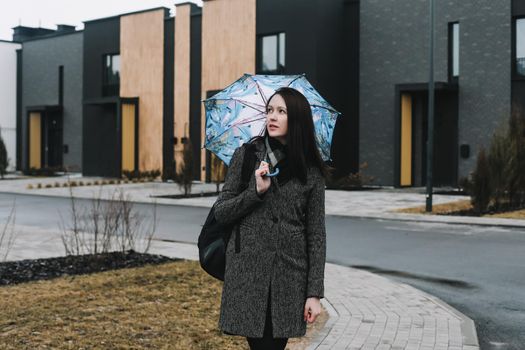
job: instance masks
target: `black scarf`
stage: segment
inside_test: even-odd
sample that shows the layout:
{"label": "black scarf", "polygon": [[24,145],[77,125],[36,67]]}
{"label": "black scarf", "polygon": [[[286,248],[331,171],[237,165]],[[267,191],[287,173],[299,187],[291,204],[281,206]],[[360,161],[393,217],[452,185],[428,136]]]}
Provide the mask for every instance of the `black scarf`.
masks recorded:
{"label": "black scarf", "polygon": [[286,156],[277,163],[277,167],[279,168],[279,173],[277,176],[277,178],[279,185],[282,185],[289,181],[291,177],[289,164],[288,159],[288,146],[283,144],[275,138],[269,137],[268,138],[269,143],[272,150],[279,150]]}

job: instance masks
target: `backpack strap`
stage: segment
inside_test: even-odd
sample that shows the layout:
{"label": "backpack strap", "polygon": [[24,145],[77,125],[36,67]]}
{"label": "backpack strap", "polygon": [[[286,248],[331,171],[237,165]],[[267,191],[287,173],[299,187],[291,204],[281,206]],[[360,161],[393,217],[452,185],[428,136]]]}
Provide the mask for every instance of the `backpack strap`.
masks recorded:
{"label": "backpack strap", "polygon": [[[241,176],[241,184],[240,188],[239,193],[245,190],[249,185],[250,179],[253,173],[256,160],[254,145],[250,143],[246,143],[242,145],[245,149],[242,167]],[[235,237],[235,252],[238,253],[240,252],[240,228],[238,224],[235,227],[236,232]]]}
{"label": "backpack strap", "polygon": [[241,187],[239,192],[244,191],[248,187],[251,176],[253,173],[256,160],[255,149],[255,145],[249,143],[245,143],[241,146],[245,148],[242,168],[241,175]]}

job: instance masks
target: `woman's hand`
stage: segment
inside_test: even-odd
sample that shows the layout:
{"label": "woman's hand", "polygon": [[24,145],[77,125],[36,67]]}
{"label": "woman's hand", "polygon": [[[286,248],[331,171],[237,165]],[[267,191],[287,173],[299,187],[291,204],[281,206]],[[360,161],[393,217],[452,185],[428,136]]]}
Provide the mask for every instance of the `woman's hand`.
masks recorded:
{"label": "woman's hand", "polygon": [[313,323],[321,312],[321,308],[320,299],[316,297],[309,297],[306,301],[304,311],[304,320],[308,322],[309,323]]}
{"label": "woman's hand", "polygon": [[256,185],[256,189],[258,194],[262,194],[266,192],[269,188],[271,183],[271,179],[269,177],[263,176],[268,173],[269,173],[269,166],[267,162],[263,161],[260,164],[259,168],[255,171]]}

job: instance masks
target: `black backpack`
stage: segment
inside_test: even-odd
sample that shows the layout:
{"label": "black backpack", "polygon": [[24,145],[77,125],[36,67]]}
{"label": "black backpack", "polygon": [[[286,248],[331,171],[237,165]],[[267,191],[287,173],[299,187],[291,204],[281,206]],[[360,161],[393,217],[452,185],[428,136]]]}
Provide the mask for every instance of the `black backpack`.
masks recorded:
{"label": "black backpack", "polygon": [[[239,227],[235,223],[226,225],[219,223],[215,217],[215,204],[211,209],[202,228],[198,239],[199,259],[201,267],[210,275],[222,281],[224,280],[226,253],[226,248],[235,225],[237,228],[235,251],[239,251]],[[251,176],[254,170],[256,159],[252,144],[246,143],[241,147],[245,147],[245,150],[241,175],[241,185],[238,191],[239,194],[247,188]]]}

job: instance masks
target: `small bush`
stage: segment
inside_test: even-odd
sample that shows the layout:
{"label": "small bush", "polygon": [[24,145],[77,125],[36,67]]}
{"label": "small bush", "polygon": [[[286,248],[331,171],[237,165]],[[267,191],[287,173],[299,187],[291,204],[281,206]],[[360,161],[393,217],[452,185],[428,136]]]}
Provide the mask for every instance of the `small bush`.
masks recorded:
{"label": "small bush", "polygon": [[326,182],[327,188],[345,190],[358,189],[373,182],[375,178],[371,176],[364,175],[362,171],[368,167],[368,163],[366,161],[360,165],[360,171],[356,173],[351,173],[347,175],[342,176],[336,172],[333,171],[329,173]]}
{"label": "small bush", "polygon": [[216,192],[219,193],[220,188],[220,184],[223,182],[226,175],[226,167],[223,161],[218,157],[214,154],[212,154],[212,181],[215,182],[216,186]]}
{"label": "small bush", "polygon": [[490,174],[490,169],[488,160],[484,148],[481,148],[478,155],[476,167],[470,185],[471,202],[476,212],[480,214],[486,211],[491,197]]}
{"label": "small bush", "polygon": [[63,172],[65,168],[59,167],[50,167],[34,168],[32,167],[24,172],[26,175],[40,177],[49,177],[58,176],[57,172]]}
{"label": "small bush", "polygon": [[[161,174],[160,170],[142,171],[131,171],[126,170],[122,171],[122,178],[129,180],[138,179],[144,179],[148,181],[158,178]],[[145,181],[141,181],[139,182],[143,182]]]}
{"label": "small bush", "polygon": [[179,169],[175,172],[173,180],[179,185],[179,188],[184,188],[184,195],[188,196],[191,192],[193,181],[193,153],[191,145],[189,141],[183,145],[183,156],[182,163]]}
{"label": "small bush", "polygon": [[7,151],[4,141],[1,134],[1,128],[0,131],[0,178],[3,179],[7,171],[8,164],[9,162],[8,158]]}
{"label": "small bush", "polygon": [[514,110],[507,123],[499,127],[492,137],[488,155],[482,147],[478,154],[475,168],[469,177],[460,181],[460,186],[466,189],[470,194],[472,203],[477,214],[507,210],[518,210],[525,207],[525,115],[520,111]]}

